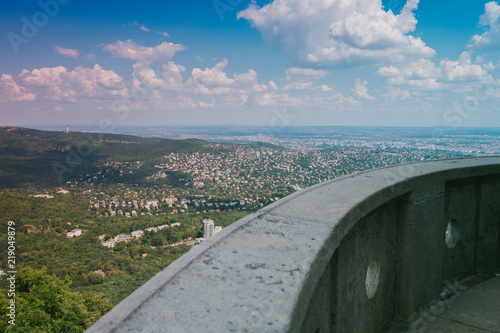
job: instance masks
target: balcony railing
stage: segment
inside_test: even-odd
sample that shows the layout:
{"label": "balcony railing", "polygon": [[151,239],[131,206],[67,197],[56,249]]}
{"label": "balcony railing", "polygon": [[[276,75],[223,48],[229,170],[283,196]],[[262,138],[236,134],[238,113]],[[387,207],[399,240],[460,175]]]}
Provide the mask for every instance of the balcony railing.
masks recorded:
{"label": "balcony railing", "polygon": [[475,274],[492,275],[500,270],[500,156],[425,162],[372,170],[322,183],[295,193],[236,222],[202,244],[194,248],[143,285],[90,328],[88,332],[383,332],[393,327],[407,327],[417,314],[442,293],[444,282]]}

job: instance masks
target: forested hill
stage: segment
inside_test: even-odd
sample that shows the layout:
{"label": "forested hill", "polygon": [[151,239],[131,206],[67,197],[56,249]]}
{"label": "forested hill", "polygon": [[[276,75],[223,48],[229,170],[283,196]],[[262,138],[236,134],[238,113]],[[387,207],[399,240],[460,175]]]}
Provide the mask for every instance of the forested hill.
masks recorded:
{"label": "forested hill", "polygon": [[144,138],[127,135],[115,134],[45,131],[16,127],[0,127],[0,188],[9,188],[27,186],[45,187],[62,185],[67,181],[73,180],[80,175],[92,173],[99,164],[107,162],[143,161],[143,166],[140,172],[129,178],[120,178],[121,182],[128,181],[141,182],[154,171],[154,164],[164,156],[171,153],[208,152],[220,152],[232,146],[223,147],[207,142],[193,139],[181,140],[173,140],[157,138]]}

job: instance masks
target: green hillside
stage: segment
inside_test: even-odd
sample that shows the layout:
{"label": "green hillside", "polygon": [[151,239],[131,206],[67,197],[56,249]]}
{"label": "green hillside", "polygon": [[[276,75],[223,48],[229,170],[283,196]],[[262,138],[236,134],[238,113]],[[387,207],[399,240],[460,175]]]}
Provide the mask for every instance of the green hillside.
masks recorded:
{"label": "green hillside", "polygon": [[142,138],[128,135],[114,134],[40,131],[32,129],[13,127],[0,127],[0,188],[12,188],[25,186],[40,187],[58,186],[75,179],[80,175],[91,174],[95,169],[97,164],[107,162],[143,161],[144,165],[138,173],[120,178],[120,182],[130,182],[141,183],[156,170],[152,167],[165,155],[172,153],[208,152],[216,153],[209,143],[199,140],[190,139],[186,140],[174,140],[155,138]]}

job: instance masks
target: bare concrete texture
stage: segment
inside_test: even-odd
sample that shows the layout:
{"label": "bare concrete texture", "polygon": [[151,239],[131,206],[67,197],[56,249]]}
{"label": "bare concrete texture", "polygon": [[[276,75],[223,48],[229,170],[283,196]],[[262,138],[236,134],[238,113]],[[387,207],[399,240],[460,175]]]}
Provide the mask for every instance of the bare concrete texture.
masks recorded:
{"label": "bare concrete texture", "polygon": [[[420,311],[439,295],[445,281],[473,273],[493,274],[500,268],[499,248],[500,200],[500,156],[418,163],[369,171],[323,183],[295,193],[233,224],[180,258],[154,277],[92,326],[87,332],[361,332],[383,332],[391,323],[395,327],[407,326]],[[455,219],[461,231],[456,246],[450,249],[445,243],[445,230],[450,219]],[[379,280],[374,295],[366,290],[368,268],[375,258],[379,265]]]}
{"label": "bare concrete texture", "polygon": [[429,323],[418,327],[414,332],[439,333],[485,333],[485,331],[477,328],[452,321],[439,318],[433,318],[433,322],[429,321]]}
{"label": "bare concrete texture", "polygon": [[443,302],[436,302],[419,317],[416,321],[411,324],[409,332],[496,332],[500,332],[500,278],[493,278],[463,291],[457,291],[457,294]]}

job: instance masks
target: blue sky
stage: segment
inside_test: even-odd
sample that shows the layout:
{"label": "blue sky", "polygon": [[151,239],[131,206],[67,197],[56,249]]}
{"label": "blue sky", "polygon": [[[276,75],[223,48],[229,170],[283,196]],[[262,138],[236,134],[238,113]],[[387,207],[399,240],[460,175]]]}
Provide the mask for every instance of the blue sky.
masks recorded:
{"label": "blue sky", "polygon": [[427,126],[498,126],[500,119],[499,101],[500,97],[500,1],[363,0],[296,0],[252,1],[245,0],[123,1],[20,0],[4,4],[0,16],[0,125],[36,126],[41,125],[100,125],[105,129],[111,126],[232,125],[290,126],[297,125]]}

